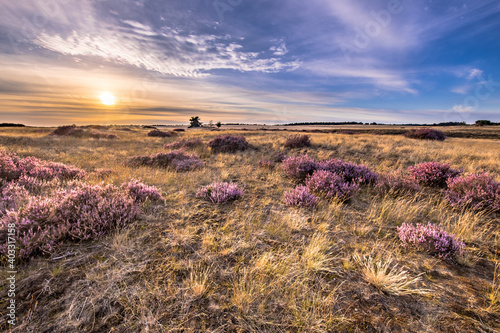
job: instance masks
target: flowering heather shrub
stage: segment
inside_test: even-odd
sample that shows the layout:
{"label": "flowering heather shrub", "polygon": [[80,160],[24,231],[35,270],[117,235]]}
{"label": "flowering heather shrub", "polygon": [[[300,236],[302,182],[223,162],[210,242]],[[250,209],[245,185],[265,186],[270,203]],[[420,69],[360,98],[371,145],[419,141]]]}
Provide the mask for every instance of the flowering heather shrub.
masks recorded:
{"label": "flowering heather shrub", "polygon": [[9,210],[16,210],[22,203],[26,201],[29,195],[28,191],[22,186],[14,182],[4,183],[0,188],[0,216],[4,214]]}
{"label": "flowering heather shrub", "polygon": [[196,193],[196,197],[206,199],[214,203],[222,203],[232,201],[238,199],[242,196],[242,192],[235,183],[219,182],[215,182],[209,185],[201,187]]}
{"label": "flowering heather shrub", "polygon": [[158,153],[153,155],[147,156],[135,156],[127,158],[126,164],[132,166],[148,166],[161,167],[165,168],[170,167],[174,168],[177,171],[187,171],[195,169],[203,166],[205,164],[194,154],[186,155],[183,150],[176,150],[168,153]]}
{"label": "flowering heather shrub", "polygon": [[71,190],[62,200],[57,208],[56,214],[56,218],[60,221],[69,225],[68,233],[70,238],[80,240],[84,240],[97,238],[118,227],[121,227],[133,221],[139,214],[139,209],[132,198],[118,188],[112,185],[101,186],[97,185],[83,185],[82,187]]}
{"label": "flowering heather shrub", "polygon": [[477,210],[485,210],[500,211],[500,182],[496,182],[493,177],[488,175],[485,171],[481,173],[474,173],[450,179],[447,181],[448,189],[445,193],[445,197],[449,203],[453,206],[461,208],[467,207]]}
{"label": "flowering heather shrub", "polygon": [[163,198],[159,189],[154,186],[150,186],[143,183],[137,180],[133,179],[126,183],[122,184],[122,188],[128,191],[129,196],[137,203],[142,203],[148,199],[152,201],[163,201]]}
{"label": "flowering heather shrub", "polygon": [[[52,253],[57,245],[61,243],[66,236],[67,232],[66,224],[62,223],[42,226],[37,222],[25,217],[21,217],[17,212],[10,211],[0,219],[0,229],[7,230],[9,226],[15,225],[16,237],[16,243],[18,251],[18,259],[22,261],[27,260],[39,254],[46,253]],[[7,232],[2,232],[0,238],[2,242],[0,246],[0,253],[4,255],[7,251],[6,239],[1,239],[6,237]]]}
{"label": "flowering heather shrub", "polygon": [[16,162],[21,175],[30,177],[39,178],[44,180],[48,180],[56,178],[63,180],[76,179],[81,179],[85,177],[85,171],[70,165],[59,163],[43,161],[37,158],[29,156],[25,158],[17,158]]}
{"label": "flowering heather shrub", "polygon": [[424,140],[432,140],[443,141],[447,138],[446,137],[442,131],[427,128],[424,128],[420,129],[414,129],[407,132],[403,134],[405,137],[410,138]]}
{"label": "flowering heather shrub", "polygon": [[318,169],[332,172],[342,176],[346,182],[356,182],[362,184],[374,183],[378,180],[378,175],[366,166],[354,164],[354,163],[345,162],[339,159],[327,159],[329,160],[324,160],[318,163]]}
{"label": "flowering heather shrub", "polygon": [[181,139],[169,144],[164,144],[164,148],[174,149],[187,148],[192,148],[194,147],[203,145],[203,143],[200,139],[194,138],[190,138],[192,139]]}
{"label": "flowering heather shrub", "polygon": [[4,150],[0,150],[0,179],[11,180],[16,179],[20,176],[20,172],[13,159],[11,155],[10,155]]}
{"label": "flowering heather shrub", "polygon": [[313,194],[309,192],[309,190],[306,186],[300,185],[295,188],[284,193],[283,198],[284,203],[289,206],[294,207],[315,207],[318,202],[318,197]]}
{"label": "flowering heather shrub", "polygon": [[400,172],[396,171],[380,175],[375,188],[377,192],[383,195],[388,194],[395,196],[413,194],[421,190],[421,188],[417,181],[411,177]]}
{"label": "flowering heather shrub", "polygon": [[295,135],[287,138],[284,145],[287,148],[295,148],[310,147],[311,145],[310,139],[309,135]]}
{"label": "flowering heather shrub", "polygon": [[415,225],[403,223],[397,230],[402,246],[406,248],[414,247],[419,250],[425,250],[440,258],[446,259],[450,259],[464,251],[465,245],[462,241],[455,239],[455,236],[444,231],[441,226],[436,226],[429,223],[426,225],[419,224]]}
{"label": "flowering heather shrub", "polygon": [[312,192],[319,195],[323,195],[328,198],[332,198],[336,197],[341,200],[346,200],[350,198],[359,188],[359,184],[345,182],[343,177],[337,174],[324,170],[316,170],[312,175],[308,177],[305,183],[307,188]]}
{"label": "flowering heather shrub", "polygon": [[288,177],[293,178],[299,181],[305,180],[307,176],[311,175],[314,171],[318,169],[318,163],[312,158],[307,155],[302,155],[296,157],[292,156],[287,158],[283,160],[282,166],[285,173]]}
{"label": "flowering heather shrub", "polygon": [[146,135],[149,137],[171,137],[173,134],[174,133],[161,131],[159,130],[155,129],[151,131]]}
{"label": "flowering heather shrub", "polygon": [[221,152],[230,152],[243,151],[248,148],[248,143],[245,138],[246,137],[241,136],[237,137],[229,135],[217,137],[210,141],[208,145],[212,150],[212,151],[216,153]]}
{"label": "flowering heather shrub", "polygon": [[414,179],[420,184],[426,186],[435,187],[439,187],[441,188],[446,187],[446,182],[451,178],[458,176],[461,172],[460,170],[452,169],[450,164],[435,162],[424,162],[408,168],[408,172],[410,176]]}

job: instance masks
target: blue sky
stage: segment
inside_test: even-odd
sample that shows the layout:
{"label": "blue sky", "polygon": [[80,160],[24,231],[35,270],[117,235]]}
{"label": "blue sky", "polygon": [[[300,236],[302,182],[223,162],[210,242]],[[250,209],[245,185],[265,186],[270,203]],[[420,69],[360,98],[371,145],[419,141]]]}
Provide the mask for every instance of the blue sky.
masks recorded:
{"label": "blue sky", "polygon": [[[300,1],[296,0],[176,0],[91,0],[87,1],[55,0],[20,1],[0,0],[0,115],[3,122],[20,122],[32,125],[89,124],[131,124],[186,123],[191,116],[198,115],[205,122],[279,123],[301,121],[354,121],[390,123],[429,123],[451,121],[473,122],[479,119],[500,120],[500,5],[499,1],[321,0]],[[116,104],[106,107],[98,98],[104,91],[116,95]]]}

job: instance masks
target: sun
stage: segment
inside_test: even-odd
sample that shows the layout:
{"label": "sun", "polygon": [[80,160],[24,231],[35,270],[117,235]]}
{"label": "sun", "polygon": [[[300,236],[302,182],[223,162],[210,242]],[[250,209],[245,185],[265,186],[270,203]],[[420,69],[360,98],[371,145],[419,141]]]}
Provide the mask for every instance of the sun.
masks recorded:
{"label": "sun", "polygon": [[105,92],[100,95],[101,102],[105,105],[110,106],[115,104],[115,101],[116,99],[114,95],[108,92]]}

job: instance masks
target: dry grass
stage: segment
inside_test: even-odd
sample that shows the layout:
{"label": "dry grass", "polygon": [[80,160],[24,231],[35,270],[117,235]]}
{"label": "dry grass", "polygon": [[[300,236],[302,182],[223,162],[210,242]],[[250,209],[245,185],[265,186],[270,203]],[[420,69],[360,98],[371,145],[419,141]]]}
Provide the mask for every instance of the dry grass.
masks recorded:
{"label": "dry grass", "polygon": [[[415,141],[399,136],[352,135],[311,133],[312,147],[290,150],[283,149],[288,132],[226,130],[222,131],[190,130],[175,138],[148,138],[147,129],[110,127],[106,132],[119,135],[119,140],[61,138],[46,136],[54,129],[0,128],[0,145],[20,155],[73,164],[88,171],[90,183],[108,182],[118,185],[134,177],[165,192],[165,204],[147,204],[141,218],[132,225],[101,240],[61,247],[56,255],[76,253],[61,259],[39,258],[18,267],[18,325],[13,332],[105,332],[338,332],[397,331],[486,332],[500,329],[499,277],[500,223],[498,215],[451,209],[443,200],[439,190],[425,189],[419,197],[379,197],[372,188],[365,187],[348,203],[322,201],[315,209],[291,209],[281,202],[282,193],[295,185],[284,176],[279,166],[273,169],[259,168],[258,161],[280,152],[291,155],[305,153],[316,158],[337,158],[366,165],[380,173],[427,161],[447,162],[470,173],[484,168],[500,179],[500,142],[495,140],[449,138],[444,142]],[[126,167],[124,162],[128,156],[151,154],[164,151],[163,145],[179,138],[200,138],[204,143],[221,134],[245,135],[251,147],[243,152],[213,155],[202,146],[192,149],[206,163],[203,169],[182,173],[161,169]],[[396,228],[403,223],[429,223],[440,224],[466,242],[468,252],[455,263],[445,262],[425,253],[403,250],[399,245]],[[214,181],[234,181],[244,189],[243,198],[231,204],[215,205],[195,198],[196,189]],[[1,272],[0,307],[6,308],[5,270]],[[103,177],[98,169],[113,169]],[[3,318],[0,327],[8,329]]]}

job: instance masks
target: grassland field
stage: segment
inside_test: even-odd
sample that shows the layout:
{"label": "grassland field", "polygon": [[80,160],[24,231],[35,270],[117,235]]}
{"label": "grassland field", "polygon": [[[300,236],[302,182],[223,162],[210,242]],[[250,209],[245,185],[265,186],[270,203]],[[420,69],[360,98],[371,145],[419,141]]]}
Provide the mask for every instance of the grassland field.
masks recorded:
{"label": "grassland field", "polygon": [[[113,126],[99,130],[118,135],[119,139],[92,139],[48,136],[55,128],[0,128],[0,146],[23,157],[32,156],[45,160],[66,163],[84,169],[88,174],[87,183],[96,184],[103,182],[118,185],[133,178],[160,188],[166,201],[161,204],[147,203],[138,221],[101,239],[63,245],[51,257],[43,256],[19,265],[17,279],[17,324],[13,332],[494,332],[500,331],[500,217],[498,213],[454,209],[444,201],[441,190],[426,188],[418,196],[380,196],[371,186],[365,186],[348,202],[322,200],[315,209],[287,207],[282,200],[283,193],[296,185],[278,166],[273,169],[259,167],[258,161],[281,151],[290,157],[304,154],[318,159],[335,158],[366,165],[378,174],[430,161],[446,162],[466,173],[486,170],[500,182],[500,141],[496,139],[461,138],[451,137],[443,142],[412,140],[399,135],[313,133],[306,128],[313,144],[309,148],[285,149],[284,142],[293,131],[266,131],[255,129],[188,130],[170,138],[147,138],[148,129],[130,126]],[[205,145],[191,149],[206,163],[203,168],[188,172],[146,167],[133,168],[124,164],[128,157],[168,151],[162,146],[181,138],[199,138],[205,143],[222,134],[244,135],[251,147],[243,152],[213,154]],[[396,228],[404,223],[429,223],[439,224],[465,242],[468,255],[459,262],[448,262],[426,253],[401,248]],[[196,189],[215,181],[236,182],[243,190],[243,198],[231,203],[215,205],[195,197]],[[7,270],[0,266],[0,314],[6,311]],[[470,128],[466,131],[499,135],[499,128]],[[104,178],[93,172],[97,169],[111,169],[115,172]],[[0,329],[8,330],[6,319],[2,316]]]}

